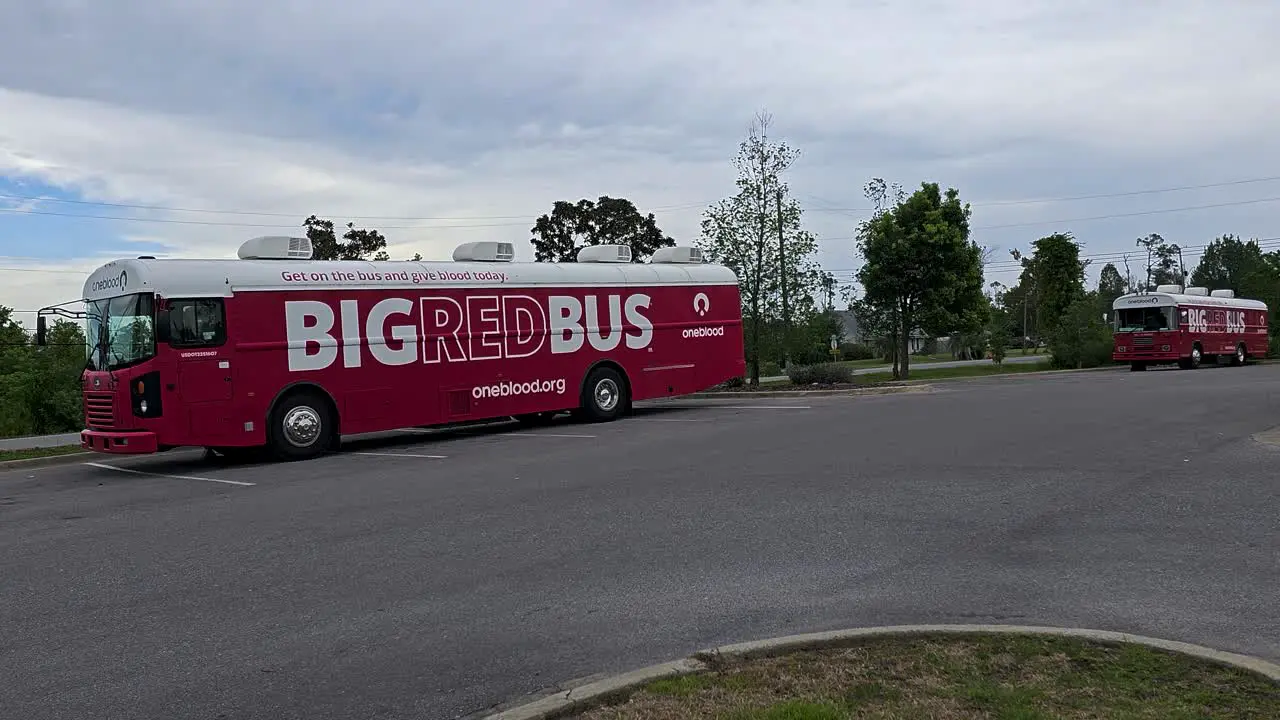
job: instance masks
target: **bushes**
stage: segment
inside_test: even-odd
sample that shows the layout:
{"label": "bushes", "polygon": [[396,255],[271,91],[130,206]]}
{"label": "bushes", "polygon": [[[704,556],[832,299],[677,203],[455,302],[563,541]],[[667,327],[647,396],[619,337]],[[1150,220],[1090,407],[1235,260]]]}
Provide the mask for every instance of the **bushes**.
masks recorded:
{"label": "bushes", "polygon": [[1094,294],[1088,294],[1085,298],[1075,301],[1068,309],[1050,338],[1049,346],[1053,367],[1065,369],[1093,368],[1112,363],[1113,338],[1110,326],[1104,323],[1098,310],[1098,302]]}
{"label": "bushes", "polygon": [[825,385],[844,384],[852,382],[853,377],[851,368],[845,365],[834,363],[822,363],[813,365],[793,366],[788,370],[788,375],[792,383],[796,385],[812,385],[816,384]]}
{"label": "bushes", "polygon": [[1280,358],[1280,336],[1275,336],[1270,339],[1268,357],[1271,358]]}
{"label": "bushes", "polygon": [[877,357],[876,350],[870,346],[858,343],[842,343],[839,347],[841,361],[854,361],[869,360]]}

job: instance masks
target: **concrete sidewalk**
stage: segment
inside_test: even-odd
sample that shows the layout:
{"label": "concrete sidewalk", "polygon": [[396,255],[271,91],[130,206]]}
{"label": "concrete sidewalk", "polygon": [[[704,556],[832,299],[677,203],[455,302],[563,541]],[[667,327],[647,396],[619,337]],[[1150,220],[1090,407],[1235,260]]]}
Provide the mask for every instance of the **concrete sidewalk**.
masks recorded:
{"label": "concrete sidewalk", "polygon": [[80,441],[80,433],[71,433],[56,435],[20,437],[16,438],[0,439],[0,451],[21,450],[72,445],[78,445]]}

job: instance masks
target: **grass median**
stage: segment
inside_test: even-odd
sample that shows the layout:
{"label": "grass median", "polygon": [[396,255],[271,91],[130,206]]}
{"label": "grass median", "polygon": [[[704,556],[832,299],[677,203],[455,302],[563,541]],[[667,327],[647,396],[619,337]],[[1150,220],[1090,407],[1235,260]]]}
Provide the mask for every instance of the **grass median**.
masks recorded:
{"label": "grass median", "polygon": [[847,718],[963,720],[1027,720],[1115,718],[1129,720],[1186,720],[1205,718],[1249,720],[1280,717],[1280,686],[1264,677],[1193,658],[1136,645],[1110,645],[1072,638],[1013,635],[953,635],[869,639],[848,647],[730,663],[706,673],[658,681],[615,703],[568,716],[580,720],[840,720]]}
{"label": "grass median", "polygon": [[62,446],[15,450],[0,450],[0,463],[9,461],[33,459],[66,455],[82,452],[82,448],[78,445]]}

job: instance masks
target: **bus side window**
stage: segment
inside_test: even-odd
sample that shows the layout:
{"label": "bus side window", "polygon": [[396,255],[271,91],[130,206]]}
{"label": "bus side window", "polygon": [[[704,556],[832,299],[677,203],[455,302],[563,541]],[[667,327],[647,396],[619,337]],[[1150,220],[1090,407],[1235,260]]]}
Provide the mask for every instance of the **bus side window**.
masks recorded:
{"label": "bus side window", "polygon": [[218,347],[226,342],[226,334],[223,299],[218,298],[176,299],[170,301],[170,336],[169,343],[172,347],[191,348]]}

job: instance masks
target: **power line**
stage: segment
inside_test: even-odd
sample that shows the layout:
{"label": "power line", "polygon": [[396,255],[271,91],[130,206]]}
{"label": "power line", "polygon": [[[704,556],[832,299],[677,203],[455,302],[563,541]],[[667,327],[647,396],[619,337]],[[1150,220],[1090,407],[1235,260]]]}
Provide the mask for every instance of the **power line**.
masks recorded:
{"label": "power line", "polygon": [[[1035,199],[1035,198],[1026,199],[970,203],[970,207],[992,207],[1060,203],[1099,199],[1106,199],[1184,191],[1280,181],[1280,176],[1271,176],[1222,182],[1120,192]],[[850,208],[828,207],[821,210],[835,212],[872,212],[874,208]],[[810,195],[813,199],[821,201],[823,199]]]}
{"label": "power line", "polygon": [[[305,217],[314,213],[291,213],[179,207],[173,206],[118,203],[8,194],[0,194],[0,199],[68,204],[101,207],[168,212],[178,212],[223,215],[237,215],[267,217]],[[341,217],[349,220],[438,221],[493,220],[513,220],[538,217],[541,213],[526,215],[502,215],[455,217],[387,216],[365,216],[329,213],[326,217]],[[685,204],[650,207],[649,210],[676,210],[697,207],[704,207],[711,203],[685,203]],[[9,209],[13,211],[23,213],[28,212],[18,209]]]}
{"label": "power line", "polygon": [[[59,217],[77,219],[112,220],[118,221],[201,226],[282,229],[294,229],[302,227],[302,223],[292,224],[280,224],[187,220],[171,218],[150,218],[55,212],[50,211],[8,209],[0,208],[0,213],[15,215],[30,215]],[[529,226],[534,220],[518,222],[454,225],[380,225],[377,229],[381,230],[402,229],[406,230],[413,229],[491,228],[502,227]]]}
{"label": "power line", "polygon": [[[312,213],[291,213],[120,203],[11,194],[0,194],[0,199],[136,210],[258,217],[306,217]],[[1128,197],[1279,181],[1280,175],[1203,184],[1051,198],[1038,198],[970,203],[971,207],[994,207],[1072,202],[1086,200]],[[12,208],[0,208],[2,213],[58,217],[210,226],[249,227],[285,229],[300,227],[302,223],[286,225],[282,224],[188,220],[172,218],[146,218],[58,212],[54,211]],[[459,221],[522,220],[518,222],[457,225],[441,225],[436,228],[466,228],[509,227],[525,225],[539,215],[498,215],[453,217],[353,215],[327,213],[326,217],[341,217],[351,221],[454,222]],[[651,207],[654,211],[672,211],[707,207],[711,201]],[[872,212],[871,208],[810,207],[809,212]],[[432,226],[408,225],[404,226],[382,226],[386,229],[426,229]],[[984,228],[1019,227],[1024,224],[1014,224]],[[1223,207],[1227,205],[1209,205],[1202,208]],[[1175,210],[1151,211],[1150,213],[1179,211]],[[1128,214],[1095,218],[1124,217]],[[1273,200],[1268,199],[1246,202],[1268,202]]]}

